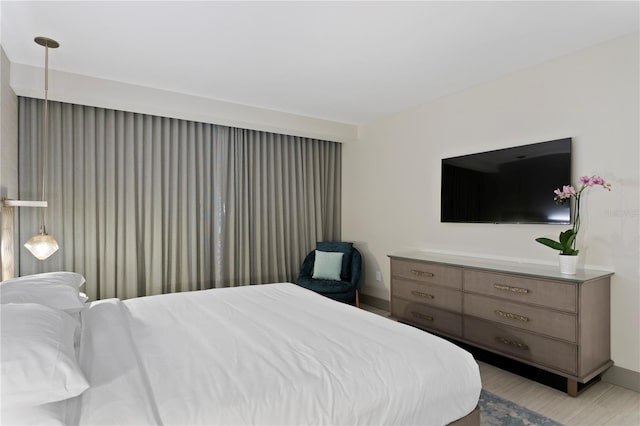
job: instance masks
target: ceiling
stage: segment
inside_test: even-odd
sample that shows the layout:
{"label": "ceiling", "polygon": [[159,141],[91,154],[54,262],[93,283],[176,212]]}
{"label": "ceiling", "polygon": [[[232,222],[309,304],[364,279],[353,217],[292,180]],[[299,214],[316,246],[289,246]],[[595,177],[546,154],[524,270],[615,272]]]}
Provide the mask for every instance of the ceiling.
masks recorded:
{"label": "ceiling", "polygon": [[591,1],[483,2],[187,2],[183,1],[39,2],[4,0],[1,4],[1,43],[11,62],[43,67],[43,51],[32,39],[40,35],[56,39],[62,45],[50,57],[50,68],[85,75],[345,123],[360,124],[495,79],[513,72],[640,29],[640,2]]}

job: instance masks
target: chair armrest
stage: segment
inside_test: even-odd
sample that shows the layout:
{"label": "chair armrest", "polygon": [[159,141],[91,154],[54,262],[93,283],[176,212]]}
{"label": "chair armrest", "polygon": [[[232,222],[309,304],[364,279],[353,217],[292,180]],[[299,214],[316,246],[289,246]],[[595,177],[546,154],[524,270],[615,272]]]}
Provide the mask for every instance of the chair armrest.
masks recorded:
{"label": "chair armrest", "polygon": [[301,267],[298,277],[298,282],[302,278],[311,278],[313,274],[314,265],[315,259],[315,250],[309,253],[305,258]]}
{"label": "chair armrest", "polygon": [[357,249],[353,248],[351,270],[351,282],[354,287],[359,291],[361,290],[361,280],[362,262],[362,258],[360,253]]}

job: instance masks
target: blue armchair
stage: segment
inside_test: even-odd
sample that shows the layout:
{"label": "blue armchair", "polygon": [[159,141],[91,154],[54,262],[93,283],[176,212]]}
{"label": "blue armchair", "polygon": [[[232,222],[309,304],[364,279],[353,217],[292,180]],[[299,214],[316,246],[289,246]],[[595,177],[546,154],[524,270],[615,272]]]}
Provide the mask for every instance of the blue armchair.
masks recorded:
{"label": "blue armchair", "polygon": [[318,279],[313,278],[316,253],[315,250],[309,253],[304,260],[298,277],[296,281],[296,284],[335,300],[347,303],[352,303],[359,308],[359,293],[361,286],[361,278],[362,260],[361,255],[357,249],[353,247],[352,243],[344,242],[318,242],[316,249],[319,251],[332,252],[343,252],[342,265],[340,273],[340,280]]}

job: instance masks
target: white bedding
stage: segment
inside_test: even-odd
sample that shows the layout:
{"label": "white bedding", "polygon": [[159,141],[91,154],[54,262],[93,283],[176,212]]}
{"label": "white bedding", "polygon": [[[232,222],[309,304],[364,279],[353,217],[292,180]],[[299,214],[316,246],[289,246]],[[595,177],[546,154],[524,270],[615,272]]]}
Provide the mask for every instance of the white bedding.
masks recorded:
{"label": "white bedding", "polygon": [[446,424],[470,413],[476,407],[481,387],[478,367],[471,355],[443,339],[347,305],[335,302],[292,284],[284,283],[161,295],[123,301],[112,299],[92,303],[82,314],[83,328],[80,362],[91,387],[75,400],[77,417],[68,421],[84,425],[101,424],[271,424],[275,425],[328,424],[336,425],[377,424]]}

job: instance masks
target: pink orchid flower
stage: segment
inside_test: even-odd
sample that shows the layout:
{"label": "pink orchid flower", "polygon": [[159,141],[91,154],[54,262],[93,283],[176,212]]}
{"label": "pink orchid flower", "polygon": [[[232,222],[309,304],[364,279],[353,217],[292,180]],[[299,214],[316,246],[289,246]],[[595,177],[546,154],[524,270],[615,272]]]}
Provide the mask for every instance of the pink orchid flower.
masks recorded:
{"label": "pink orchid flower", "polygon": [[580,183],[584,185],[591,186],[589,187],[593,186],[594,182],[593,178],[591,178],[588,176],[583,176],[579,178],[579,183]]}
{"label": "pink orchid flower", "polygon": [[575,188],[571,185],[567,185],[563,186],[563,191],[566,195],[567,193],[567,198],[576,194],[576,192]]}
{"label": "pink orchid flower", "polygon": [[574,187],[570,185],[564,185],[562,190],[558,189],[557,188],[554,192],[556,195],[555,199],[558,200],[565,200],[571,198],[571,197],[576,195],[576,191]]}
{"label": "pink orchid flower", "polygon": [[583,185],[581,189],[587,187],[592,187],[598,185],[608,190],[611,190],[611,185],[605,182],[603,178],[597,175],[590,176],[592,177],[587,176],[583,176],[579,178],[579,182]]}

